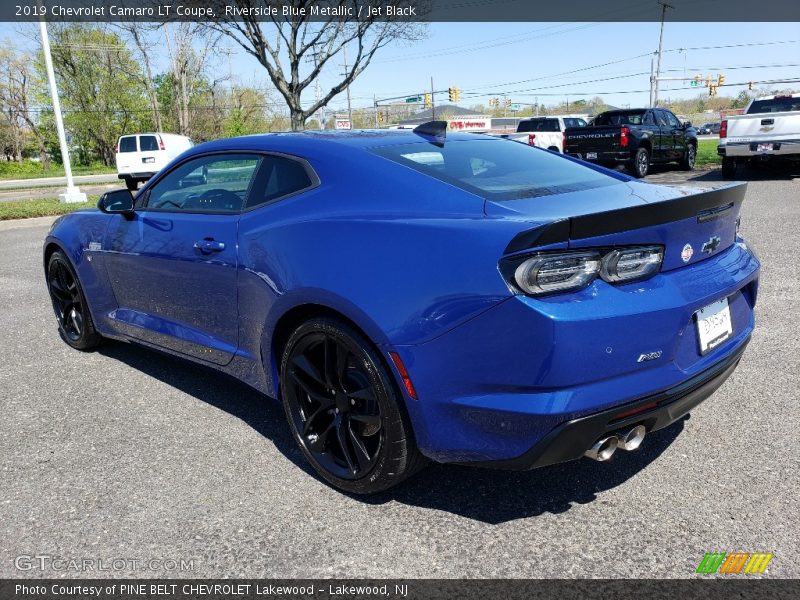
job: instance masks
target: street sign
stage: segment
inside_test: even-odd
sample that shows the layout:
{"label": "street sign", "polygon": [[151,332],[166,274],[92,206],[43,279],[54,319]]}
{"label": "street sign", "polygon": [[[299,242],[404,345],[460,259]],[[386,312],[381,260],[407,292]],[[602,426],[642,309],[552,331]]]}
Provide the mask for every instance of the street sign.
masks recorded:
{"label": "street sign", "polygon": [[335,118],[335,129],[340,130],[347,130],[351,129],[351,121],[346,118]]}
{"label": "street sign", "polygon": [[407,97],[405,100],[406,103],[417,103],[422,101],[422,97],[420,96],[414,96],[410,97]]}
{"label": "street sign", "polygon": [[518,103],[512,103],[510,107],[511,110],[516,112],[522,110],[522,105]]}

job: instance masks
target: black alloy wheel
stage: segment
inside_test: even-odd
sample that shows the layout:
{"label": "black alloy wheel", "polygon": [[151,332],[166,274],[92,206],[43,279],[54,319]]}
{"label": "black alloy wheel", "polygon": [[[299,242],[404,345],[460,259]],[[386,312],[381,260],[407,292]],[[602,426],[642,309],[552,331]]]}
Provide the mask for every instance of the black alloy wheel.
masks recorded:
{"label": "black alloy wheel", "polygon": [[642,147],[637,149],[637,151],[629,165],[629,171],[635,178],[642,178],[646,176],[649,169],[650,155],[646,148]]}
{"label": "black alloy wheel", "polygon": [[695,144],[689,144],[685,155],[681,163],[682,168],[685,170],[693,170],[696,160],[697,149]]}
{"label": "black alloy wheel", "polygon": [[373,493],[395,485],[417,470],[423,461],[415,446],[408,421],[399,404],[396,388],[373,347],[357,332],[347,325],[334,319],[321,318],[309,321],[299,327],[287,342],[281,365],[281,386],[284,408],[295,438],[307,459],[326,480],[342,490],[355,493]]}
{"label": "black alloy wheel", "polygon": [[55,251],[48,262],[47,279],[48,288],[62,338],[72,347],[81,350],[88,350],[96,347],[102,342],[102,337],[96,332],[79,282],[71,266],[61,252]]}

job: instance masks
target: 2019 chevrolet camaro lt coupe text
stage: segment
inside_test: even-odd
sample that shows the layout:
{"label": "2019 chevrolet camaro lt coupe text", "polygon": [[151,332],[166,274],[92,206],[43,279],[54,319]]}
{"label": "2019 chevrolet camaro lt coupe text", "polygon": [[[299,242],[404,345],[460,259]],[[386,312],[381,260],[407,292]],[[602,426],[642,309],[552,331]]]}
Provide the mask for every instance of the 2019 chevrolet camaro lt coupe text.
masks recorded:
{"label": "2019 chevrolet camaro lt coupe text", "polygon": [[714,392],[737,366],[753,329],[760,263],[737,232],[745,185],[703,189],[658,186],[519,142],[470,133],[446,134],[443,121],[405,130],[265,134],[211,142],[191,148],[151,179],[134,198],[127,189],[105,193],[95,209],[72,213],[55,222],[43,246],[46,281],[63,339],[74,348],[88,351],[106,338],[131,341],[224,371],[282,402],[292,434],[310,463],[332,485],[352,493],[378,492],[399,483],[429,460],[524,469],[590,456],[605,461],[617,450],[635,450],[648,433],[676,421]]}

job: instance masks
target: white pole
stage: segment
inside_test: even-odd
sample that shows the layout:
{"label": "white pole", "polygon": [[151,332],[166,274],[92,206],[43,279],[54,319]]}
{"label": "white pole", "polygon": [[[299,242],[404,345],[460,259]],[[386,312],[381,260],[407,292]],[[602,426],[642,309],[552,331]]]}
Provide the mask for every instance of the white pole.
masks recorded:
{"label": "white pole", "polygon": [[41,19],[40,24],[43,50],[46,68],[52,99],[54,113],[59,141],[67,182],[67,187],[64,193],[59,194],[59,200],[66,203],[83,202],[87,201],[86,195],[80,192],[79,188],[74,185],[68,147],[62,117],[60,104],[53,67],[47,30],[45,21]]}

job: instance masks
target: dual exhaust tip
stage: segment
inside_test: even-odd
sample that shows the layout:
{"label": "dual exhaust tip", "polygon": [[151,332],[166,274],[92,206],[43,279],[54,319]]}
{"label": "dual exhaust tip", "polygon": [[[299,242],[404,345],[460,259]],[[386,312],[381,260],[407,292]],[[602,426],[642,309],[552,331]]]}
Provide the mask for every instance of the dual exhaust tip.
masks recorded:
{"label": "dual exhaust tip", "polygon": [[585,452],[585,456],[597,461],[601,462],[609,460],[618,449],[622,449],[628,451],[632,451],[638,449],[645,438],[646,432],[646,428],[642,425],[638,425],[631,428],[599,439]]}

